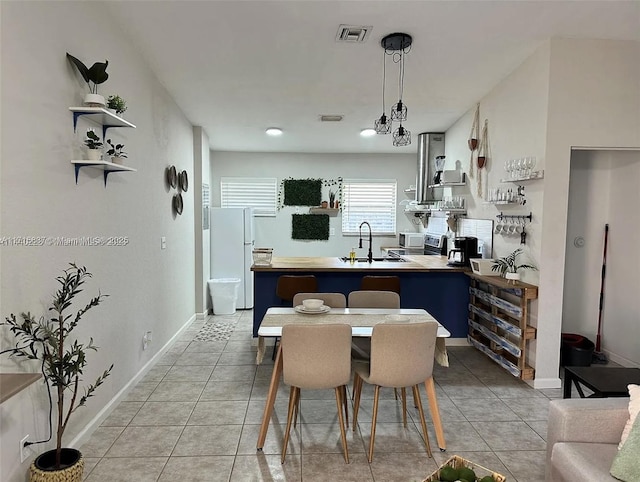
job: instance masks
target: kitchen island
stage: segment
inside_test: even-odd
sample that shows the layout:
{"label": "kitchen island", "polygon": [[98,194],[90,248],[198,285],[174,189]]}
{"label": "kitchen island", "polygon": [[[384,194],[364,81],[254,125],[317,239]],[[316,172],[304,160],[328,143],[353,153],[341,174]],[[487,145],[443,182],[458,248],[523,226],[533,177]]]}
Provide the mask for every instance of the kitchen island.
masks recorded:
{"label": "kitchen island", "polygon": [[447,266],[447,256],[409,256],[402,256],[402,261],[346,262],[337,257],[273,257],[270,266],[252,266],[254,283],[253,337],[257,337],[260,324],[268,308],[274,306],[287,306],[275,295],[278,277],[285,274],[294,275],[313,274],[317,279],[319,292],[339,292],[348,296],[349,292],[359,290],[362,277],[366,275],[394,275],[399,277],[401,282],[401,307],[425,309],[450,331],[453,338],[466,338],[468,331],[467,325],[469,294],[469,277],[465,275],[469,268],[453,267]]}

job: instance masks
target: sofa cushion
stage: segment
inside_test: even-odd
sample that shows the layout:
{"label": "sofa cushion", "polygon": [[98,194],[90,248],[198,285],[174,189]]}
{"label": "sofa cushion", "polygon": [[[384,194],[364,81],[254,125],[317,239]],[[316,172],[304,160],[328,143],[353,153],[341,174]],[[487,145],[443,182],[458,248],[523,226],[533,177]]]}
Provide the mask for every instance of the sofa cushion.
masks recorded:
{"label": "sofa cushion", "polygon": [[616,478],[625,482],[640,482],[640,417],[637,417],[626,441],[623,446],[616,455],[613,462],[610,473]]}
{"label": "sofa cushion", "polygon": [[640,411],[640,385],[629,384],[628,388],[630,396],[629,406],[628,408],[630,417],[625,426],[622,434],[620,443],[618,447],[620,449],[622,448]]}
{"label": "sofa cushion", "polygon": [[554,445],[552,450],[551,461],[556,472],[566,481],[596,482],[617,481],[610,474],[610,469],[614,458],[617,452],[617,446],[614,444],[592,443],[560,442]]}

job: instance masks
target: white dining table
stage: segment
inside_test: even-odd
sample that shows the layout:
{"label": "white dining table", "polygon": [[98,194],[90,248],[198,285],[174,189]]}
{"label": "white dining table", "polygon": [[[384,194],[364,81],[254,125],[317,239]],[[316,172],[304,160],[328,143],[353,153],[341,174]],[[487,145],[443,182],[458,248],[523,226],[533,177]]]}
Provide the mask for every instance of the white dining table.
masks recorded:
{"label": "white dining table", "polygon": [[[323,324],[338,323],[349,323],[352,327],[352,337],[371,337],[375,325],[382,322],[392,322],[413,323],[437,320],[424,309],[338,308],[331,308],[328,312],[308,314],[300,312],[290,307],[271,307],[266,312],[258,331],[259,338],[258,342],[257,365],[262,362],[265,351],[265,337],[281,337],[283,326],[288,324],[307,323],[319,323]],[[257,450],[262,450],[266,437],[270,420],[273,410],[283,368],[282,363],[281,345],[279,345],[263,414],[257,445]],[[424,382],[438,445],[441,451],[447,450],[436,396],[435,385],[432,376]],[[440,365],[448,366],[448,360],[444,338],[450,337],[450,332],[438,322],[435,359]]]}

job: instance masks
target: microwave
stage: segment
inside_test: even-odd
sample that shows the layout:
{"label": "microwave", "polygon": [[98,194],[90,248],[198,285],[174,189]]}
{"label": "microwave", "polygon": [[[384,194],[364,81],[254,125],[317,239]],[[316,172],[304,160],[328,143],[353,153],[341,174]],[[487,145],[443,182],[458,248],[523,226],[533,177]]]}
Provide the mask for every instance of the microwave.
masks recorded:
{"label": "microwave", "polygon": [[424,248],[424,233],[406,232],[400,232],[399,235],[399,246],[407,248]]}

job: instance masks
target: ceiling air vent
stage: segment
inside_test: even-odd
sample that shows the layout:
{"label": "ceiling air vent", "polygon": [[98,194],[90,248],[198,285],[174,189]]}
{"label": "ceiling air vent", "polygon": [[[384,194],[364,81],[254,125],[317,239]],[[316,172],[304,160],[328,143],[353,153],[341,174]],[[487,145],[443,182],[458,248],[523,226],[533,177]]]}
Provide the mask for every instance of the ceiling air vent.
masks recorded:
{"label": "ceiling air vent", "polygon": [[341,24],[339,27],[336,37],[336,42],[350,42],[361,43],[366,41],[372,29],[372,26],[357,26]]}
{"label": "ceiling air vent", "polygon": [[342,121],[344,116],[342,115],[320,115],[320,118],[321,122],[338,122]]}

